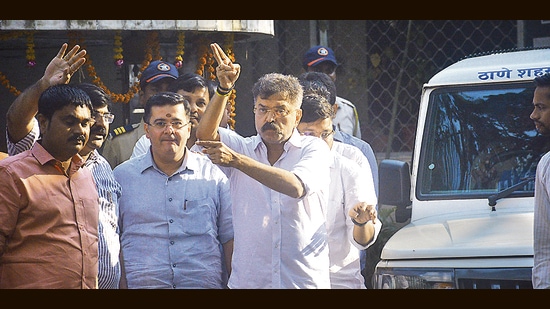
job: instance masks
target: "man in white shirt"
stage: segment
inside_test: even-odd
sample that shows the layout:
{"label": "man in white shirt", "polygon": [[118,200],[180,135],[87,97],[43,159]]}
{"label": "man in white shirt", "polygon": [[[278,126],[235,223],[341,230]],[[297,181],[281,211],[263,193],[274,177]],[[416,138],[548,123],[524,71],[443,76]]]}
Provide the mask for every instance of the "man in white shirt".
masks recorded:
{"label": "man in white shirt", "polygon": [[329,239],[331,287],[335,289],[362,289],[366,288],[361,270],[360,259],[360,250],[364,250],[373,244],[376,240],[382,225],[381,221],[376,218],[377,197],[371,171],[368,162],[364,162],[362,166],[355,161],[356,158],[365,158],[359,149],[351,145],[338,142],[334,140],[334,130],[332,122],[333,110],[326,97],[318,93],[305,92],[301,107],[303,116],[298,128],[301,134],[319,137],[327,143],[331,150],[332,156],[330,171],[331,175],[330,179],[329,204],[327,212],[327,228]]}
{"label": "man in white shirt", "polygon": [[265,74],[253,86],[255,124],[258,134],[250,137],[243,137],[228,129],[218,127],[229,95],[240,73],[240,65],[232,63],[218,44],[211,44],[218,65],[216,69],[219,85],[197,128],[197,145],[204,147],[203,152],[228,175],[231,191],[235,240],[231,274],[228,285],[230,289],[262,288],[289,289],[293,288],[330,289],[329,253],[326,224],[328,198],[330,149],[321,139],[300,135],[296,129],[301,117],[301,105],[303,90],[296,77],[277,73]]}

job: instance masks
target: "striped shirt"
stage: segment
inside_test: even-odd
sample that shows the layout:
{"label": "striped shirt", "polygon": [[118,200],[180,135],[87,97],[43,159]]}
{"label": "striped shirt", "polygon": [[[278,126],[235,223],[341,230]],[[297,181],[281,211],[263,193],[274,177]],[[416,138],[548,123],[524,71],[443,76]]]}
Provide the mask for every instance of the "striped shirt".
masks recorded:
{"label": "striped shirt", "polygon": [[120,244],[119,240],[118,219],[118,201],[121,196],[121,186],[115,179],[110,165],[107,160],[94,150],[88,158],[85,164],[92,172],[93,177],[95,180],[100,202],[99,225],[99,242],[98,246],[99,250],[99,262],[98,285],[99,289],[117,289],[119,285],[121,273],[119,258]]}
{"label": "striped shirt", "polygon": [[[99,225],[98,229],[99,237],[98,250],[99,260],[98,285],[99,289],[114,289],[118,288],[121,274],[119,259],[119,251],[120,245],[119,241],[118,218],[118,200],[121,195],[121,186],[115,179],[111,168],[107,160],[94,150],[88,158],[85,164],[91,171],[96,184],[100,202]],[[39,128],[38,123],[35,118],[33,129],[22,139],[16,143],[11,142],[6,130],[6,136],[8,152],[10,156],[17,154],[31,148],[38,139],[39,135]]]}
{"label": "striped shirt", "polygon": [[546,153],[541,159],[537,166],[535,183],[534,204],[534,266],[532,272],[532,278],[533,288],[538,289],[546,289],[550,288],[550,192],[550,153]]}

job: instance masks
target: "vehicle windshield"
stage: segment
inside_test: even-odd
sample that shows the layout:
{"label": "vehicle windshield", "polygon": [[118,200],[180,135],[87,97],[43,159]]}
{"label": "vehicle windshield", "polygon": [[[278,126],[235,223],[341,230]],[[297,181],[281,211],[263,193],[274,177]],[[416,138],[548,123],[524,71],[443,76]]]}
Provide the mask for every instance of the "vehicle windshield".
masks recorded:
{"label": "vehicle windshield", "polygon": [[[535,174],[537,164],[541,156],[550,149],[549,139],[538,134],[529,116],[533,109],[532,100],[534,86],[532,82],[519,84],[492,86],[487,85],[435,90],[431,93],[426,125],[424,129],[418,179],[419,199],[424,200],[447,198],[476,198],[485,197],[510,187]],[[510,196],[533,196],[534,182],[531,181]]]}

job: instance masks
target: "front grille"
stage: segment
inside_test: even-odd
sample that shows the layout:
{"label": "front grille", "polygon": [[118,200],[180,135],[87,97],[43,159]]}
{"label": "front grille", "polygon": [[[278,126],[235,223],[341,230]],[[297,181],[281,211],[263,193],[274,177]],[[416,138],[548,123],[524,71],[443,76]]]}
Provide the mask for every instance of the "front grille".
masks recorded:
{"label": "front grille", "polygon": [[458,284],[458,289],[532,289],[531,274],[531,268],[518,268],[514,269],[506,268],[500,269],[456,269],[456,280]]}

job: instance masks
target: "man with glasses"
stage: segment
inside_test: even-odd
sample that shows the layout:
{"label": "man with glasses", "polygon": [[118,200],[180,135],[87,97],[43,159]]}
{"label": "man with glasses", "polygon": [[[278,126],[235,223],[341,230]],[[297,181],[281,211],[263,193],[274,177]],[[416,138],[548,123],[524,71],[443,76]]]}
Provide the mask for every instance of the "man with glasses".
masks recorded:
{"label": "man with glasses", "polygon": [[120,202],[120,234],[123,262],[122,282],[130,289],[180,289],[191,288],[218,289],[225,288],[223,273],[224,266],[231,273],[231,258],[233,250],[233,229],[228,179],[221,170],[204,155],[190,151],[186,145],[191,133],[191,110],[189,102],[180,94],[172,92],[161,92],[147,99],[143,118],[145,133],[151,144],[146,153],[123,162],[114,169],[115,176],[121,185],[123,192]]}
{"label": "man with glasses", "polygon": [[[331,139],[338,142],[335,148],[340,149],[339,144],[354,146],[352,147],[344,147],[346,151],[341,153],[346,157],[351,159],[358,163],[360,166],[369,165],[375,187],[375,191],[378,196],[378,164],[372,147],[365,141],[352,135],[338,129],[334,124],[334,115],[331,121],[333,130],[332,129]],[[325,96],[332,108],[332,116],[336,113],[335,105],[336,99],[336,87],[333,81],[327,74],[320,72],[304,72],[298,77],[305,93],[314,92]],[[361,268],[366,280],[368,276],[366,272],[367,256],[366,250],[361,250]],[[359,150],[358,152],[355,148]]]}
{"label": "man with glasses", "polygon": [[[78,154],[85,160],[84,165],[90,169],[94,178],[99,197],[99,259],[98,288],[103,289],[115,289],[119,287],[120,275],[118,221],[118,200],[121,194],[121,189],[113,174],[111,167],[104,157],[98,152],[105,140],[109,131],[109,125],[114,121],[114,115],[109,112],[110,99],[103,89],[93,84],[82,83],[74,86],[83,90],[91,100],[93,108],[92,115],[94,122],[90,129],[88,141]],[[6,131],[8,152],[11,156],[32,148],[41,134],[35,116],[38,111],[38,100],[41,94],[50,86],[60,84],[68,84],[72,74],[78,70],[85,61],[84,56],[86,52],[76,45],[65,55],[67,44],[63,44],[57,55],[53,58],[46,68],[43,77],[20,94],[9,108],[7,114],[7,124]]]}
{"label": "man with glasses", "polygon": [[[300,134],[318,137],[325,141],[331,150],[329,205],[327,213],[327,227],[329,238],[331,288],[336,289],[365,289],[365,280],[361,274],[360,255],[360,250],[365,250],[375,242],[380,231],[382,224],[376,217],[377,197],[370,167],[366,159],[358,148],[333,140],[334,131],[332,122],[333,110],[327,99],[327,94],[321,94],[310,91],[305,93],[302,102],[302,116],[298,129]],[[363,158],[364,163],[360,166],[355,158]]]}
{"label": "man with glasses", "polygon": [[204,147],[203,152],[228,175],[230,181],[235,235],[235,247],[228,287],[232,289],[257,289],[264,288],[283,289],[330,288],[329,255],[325,223],[328,198],[330,152],[326,144],[319,139],[300,135],[296,129],[302,114],[300,108],[303,92],[297,77],[276,73],[264,74],[253,86],[255,128],[259,134],[249,137],[243,137],[233,131],[219,126],[227,100],[240,73],[240,65],[232,63],[219,45],[214,43],[211,47],[217,62],[216,75],[219,82],[215,95],[207,106],[197,129],[197,145]]}
{"label": "man with glasses", "polygon": [[[144,124],[142,118],[139,123],[129,124],[116,128],[109,135],[102,150],[102,154],[111,165],[112,169],[122,162],[123,162],[131,157],[134,148],[139,139],[144,135]],[[148,98],[157,93],[167,91],[171,83],[178,78],[179,74],[178,70],[174,64],[160,60],[150,61],[150,63],[140,75],[140,87],[138,99],[139,107],[143,108]]]}
{"label": "man with glasses", "polygon": [[[332,49],[325,46],[318,45],[310,48],[305,54],[303,60],[303,67],[306,72],[321,72],[329,75],[334,83],[336,80],[336,72],[338,65],[336,58]],[[336,102],[333,106],[337,109],[333,121],[334,125],[341,131],[345,132],[361,139],[361,129],[357,110],[354,104],[348,100],[338,96],[336,96]]]}

